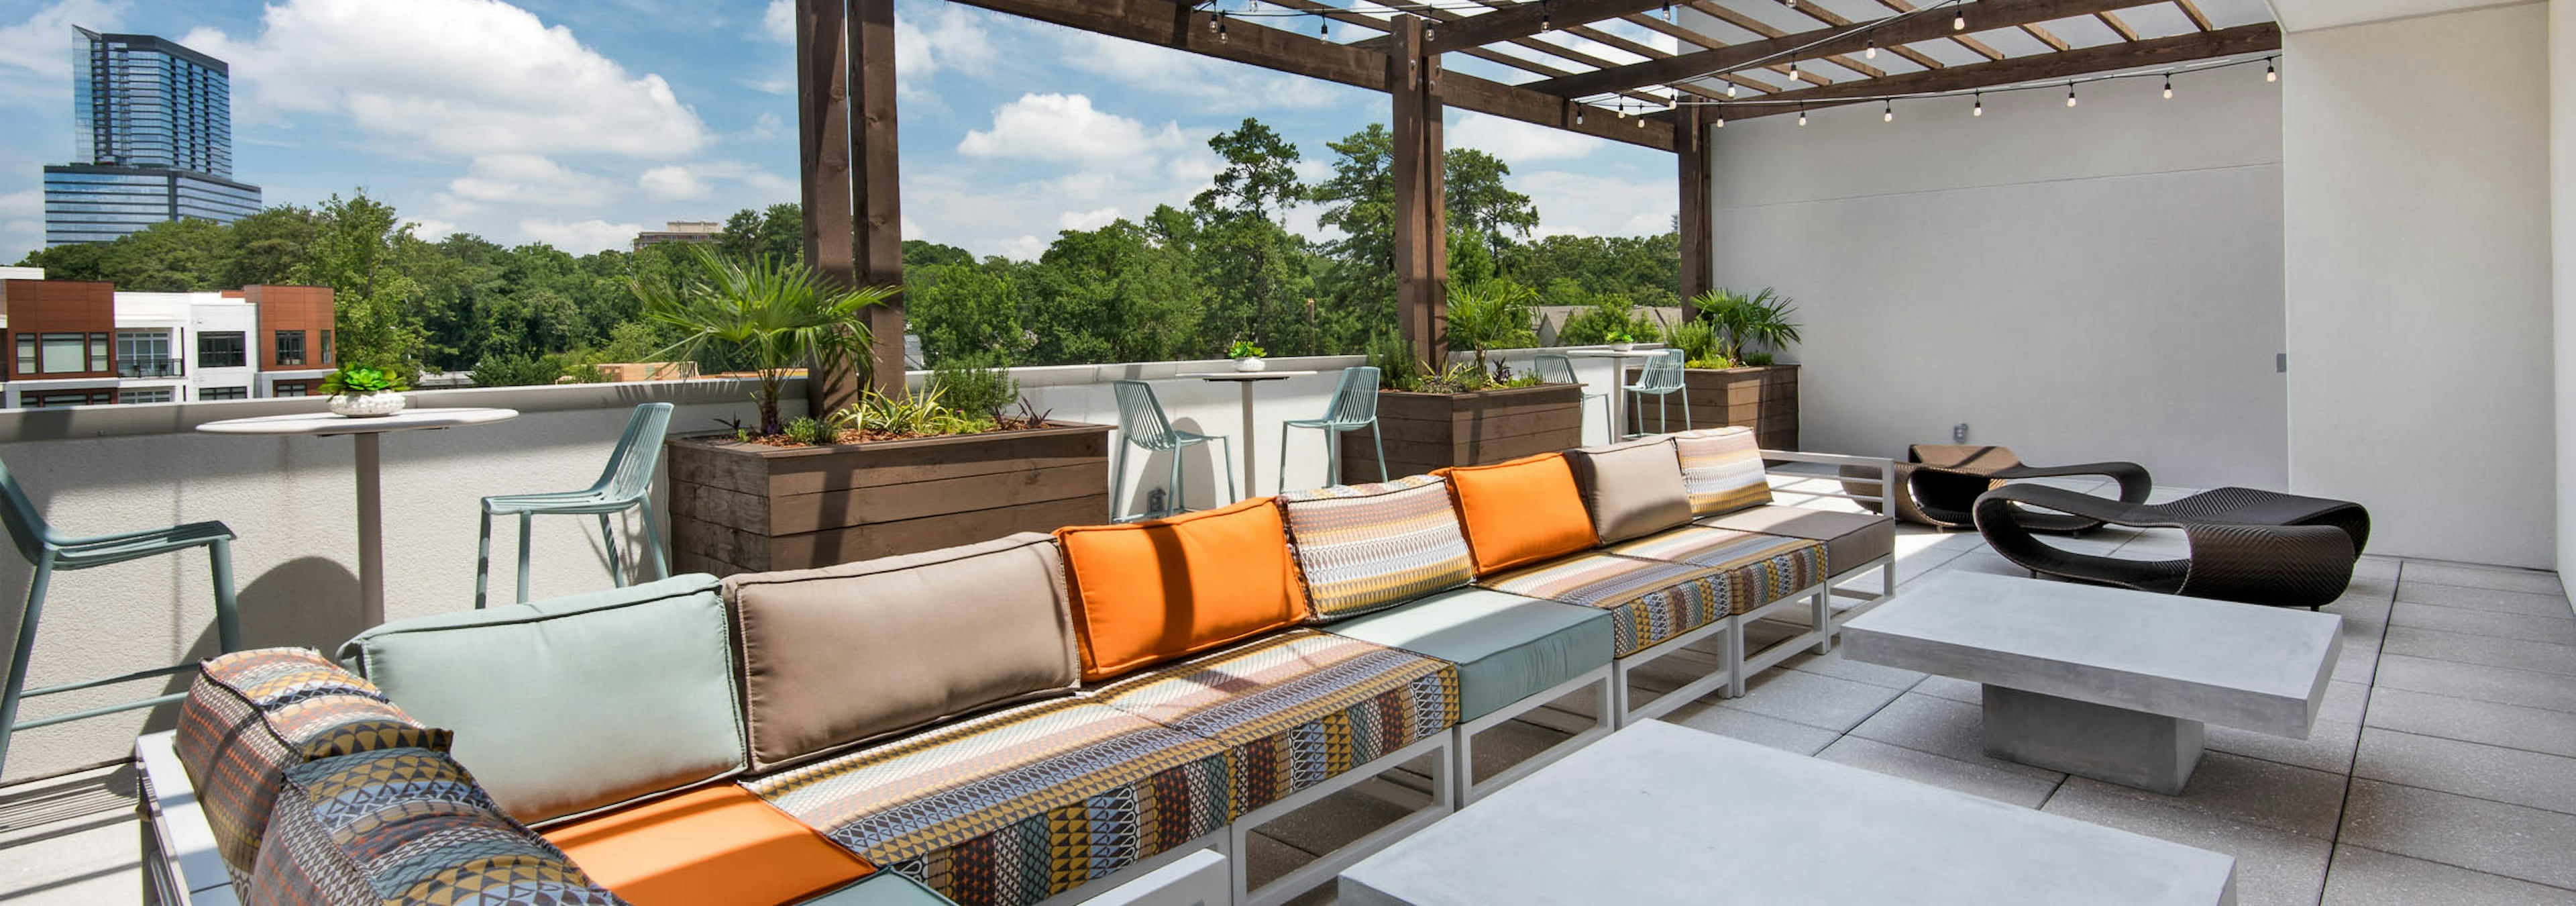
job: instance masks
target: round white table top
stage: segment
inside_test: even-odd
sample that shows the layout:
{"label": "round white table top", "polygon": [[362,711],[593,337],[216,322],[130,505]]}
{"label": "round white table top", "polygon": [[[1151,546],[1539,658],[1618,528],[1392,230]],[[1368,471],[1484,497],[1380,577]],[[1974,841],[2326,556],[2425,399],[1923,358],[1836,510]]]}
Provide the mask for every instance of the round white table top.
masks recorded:
{"label": "round white table top", "polygon": [[1192,373],[1184,373],[1176,376],[1181,378],[1198,379],[1210,381],[1252,381],[1273,380],[1315,375],[1321,372],[1307,370],[1301,371],[1216,372]]}
{"label": "round white table top", "polygon": [[1569,357],[1647,358],[1661,357],[1668,351],[1664,349],[1646,350],[1617,350],[1605,349],[1585,349],[1571,350],[1566,353]]}
{"label": "round white table top", "polygon": [[196,426],[199,432],[224,434],[325,436],[443,428],[505,421],[519,416],[518,410],[503,408],[428,408],[403,410],[390,416],[354,418],[323,412],[224,420]]}

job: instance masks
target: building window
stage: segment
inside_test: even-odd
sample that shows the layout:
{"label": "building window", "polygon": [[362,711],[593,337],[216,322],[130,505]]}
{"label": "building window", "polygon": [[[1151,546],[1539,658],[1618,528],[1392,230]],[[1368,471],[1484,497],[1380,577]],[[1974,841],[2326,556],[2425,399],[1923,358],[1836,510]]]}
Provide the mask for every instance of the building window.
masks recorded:
{"label": "building window", "polygon": [[279,382],[273,386],[273,397],[302,397],[308,395],[308,382]]}
{"label": "building window", "polygon": [[233,387],[202,387],[197,392],[197,400],[202,401],[240,400],[248,398],[248,388],[235,386]]}
{"label": "building window", "polygon": [[326,329],[319,332],[320,338],[318,364],[322,366],[334,366],[334,354],[333,331]]}
{"label": "building window", "polygon": [[88,350],[85,335],[77,333],[46,333],[41,336],[40,373],[47,374],[81,373],[88,370],[87,365]]}
{"label": "building window", "polygon": [[247,365],[246,348],[246,334],[239,332],[213,332],[200,334],[198,338],[198,363],[201,368],[241,367]]}
{"label": "building window", "polygon": [[301,330],[281,330],[275,332],[275,364],[279,366],[300,366],[305,364],[305,332]]}
{"label": "building window", "polygon": [[172,401],[173,397],[171,388],[153,388],[149,389],[119,391],[117,395],[117,403],[124,404],[168,403]]}
{"label": "building window", "polygon": [[116,336],[116,360],[120,376],[128,378],[155,378],[180,376],[179,362],[171,355],[171,335],[165,331],[119,331]]}
{"label": "building window", "polygon": [[38,338],[34,333],[16,333],[16,362],[13,374],[22,377],[38,374],[37,357],[37,346]]}
{"label": "building window", "polygon": [[89,335],[89,370],[93,372],[108,372],[111,368],[111,354],[110,335],[105,333],[94,333]]}
{"label": "building window", "polygon": [[108,390],[92,391],[72,391],[35,394],[22,398],[25,408],[42,408],[109,404],[115,402],[115,392]]}

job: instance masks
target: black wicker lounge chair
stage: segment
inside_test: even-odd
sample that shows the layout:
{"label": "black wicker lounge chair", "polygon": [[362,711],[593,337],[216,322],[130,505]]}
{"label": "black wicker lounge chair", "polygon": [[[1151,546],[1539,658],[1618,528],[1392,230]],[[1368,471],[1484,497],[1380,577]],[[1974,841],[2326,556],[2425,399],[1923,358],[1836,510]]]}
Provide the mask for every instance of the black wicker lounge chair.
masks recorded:
{"label": "black wicker lounge chair", "polygon": [[[2345,591],[2370,529],[2367,511],[2359,504],[2242,488],[2220,488],[2160,505],[2135,504],[2040,485],[2012,485],[1983,493],[1972,509],[1979,532],[1997,553],[2028,570],[2069,579],[2149,591],[2266,605],[2317,608],[2336,600]],[[2025,522],[2037,515],[2032,509],[2045,509],[2105,524],[2182,529],[2189,546],[2184,560],[2139,560],[2077,553],[2050,546],[2035,536]]]}
{"label": "black wicker lounge chair", "polygon": [[[2119,482],[2121,502],[2143,505],[2154,486],[2147,469],[2135,463],[2107,462],[2062,466],[2032,466],[2022,463],[2010,449],[1998,446],[1914,444],[1908,448],[1907,461],[1895,463],[1895,479],[1907,492],[1894,496],[1896,519],[1947,529],[1976,528],[1972,510],[1978,496],[2014,480],[2050,477],[2104,476]],[[2102,521],[2074,516],[2026,513],[2021,524],[2031,531],[2077,534],[2101,527]],[[1843,468],[1845,491],[1859,496],[1878,497],[1877,482],[1854,479],[1878,477],[1875,470]],[[1875,503],[1863,503],[1875,511]]]}

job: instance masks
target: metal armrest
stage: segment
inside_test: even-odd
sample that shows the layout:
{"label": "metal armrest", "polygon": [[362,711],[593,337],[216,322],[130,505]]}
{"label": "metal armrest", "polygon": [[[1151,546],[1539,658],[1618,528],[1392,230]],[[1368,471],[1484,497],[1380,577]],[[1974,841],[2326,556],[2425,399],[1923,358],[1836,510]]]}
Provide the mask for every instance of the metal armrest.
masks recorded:
{"label": "metal armrest", "polygon": [[231,906],[238,901],[231,887],[233,880],[217,850],[215,838],[196,793],[173,748],[174,732],[162,731],[137,738],[135,759],[140,777],[139,806],[146,827],[143,872],[158,901],[166,906]]}
{"label": "metal armrest", "polygon": [[1783,450],[1763,449],[1758,452],[1765,460],[1808,463],[1879,470],[1880,476],[1880,494],[1875,496],[1853,493],[1811,492],[1821,496],[1834,497],[1879,505],[1873,508],[1884,513],[1890,489],[1896,486],[1894,460],[1889,458]]}

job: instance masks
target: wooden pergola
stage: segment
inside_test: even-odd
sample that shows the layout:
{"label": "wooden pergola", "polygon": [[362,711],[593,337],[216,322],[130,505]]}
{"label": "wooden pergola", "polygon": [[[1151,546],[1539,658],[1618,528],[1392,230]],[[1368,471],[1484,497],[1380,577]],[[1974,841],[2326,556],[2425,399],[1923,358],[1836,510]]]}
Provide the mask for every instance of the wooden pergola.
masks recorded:
{"label": "wooden pergola", "polygon": [[[1810,0],[1336,0],[1224,0],[954,0],[989,10],[1389,94],[1392,100],[1400,325],[1419,355],[1438,361],[1447,276],[1442,114],[1446,106],[1675,153],[1679,187],[1682,298],[1688,299],[1714,286],[1707,129],[1718,122],[1902,96],[1978,90],[2277,50],[2281,34],[2273,23],[2217,28],[2192,0],[1873,0],[1887,16],[1854,21]],[[854,286],[901,282],[893,0],[798,0],[797,18],[807,259],[827,277]],[[899,304],[875,312],[874,382],[890,392],[902,385],[903,311]],[[2122,13],[2148,7],[2172,7],[2189,26],[2174,35],[2143,34]],[[1528,74],[1533,80],[1512,84],[1443,69],[1446,54],[1458,54]],[[2091,19],[2118,37],[2109,43],[2076,47],[2050,27],[2069,19]],[[1380,34],[1348,44],[1293,29],[1318,16]],[[1787,30],[1741,10],[1777,1],[1816,27]],[[2046,50],[2016,55],[1995,47],[1994,32],[2025,34]],[[1675,40],[1671,52],[1603,27],[1624,22]],[[1925,50],[1937,43],[1965,49],[1973,62],[1947,63]],[[816,381],[820,401],[851,392]],[[1248,10],[1310,14],[1288,18],[1244,15]],[[1638,59],[1623,62],[1601,56],[1604,47]],[[1883,66],[1863,59],[1883,50],[1894,57]]]}

